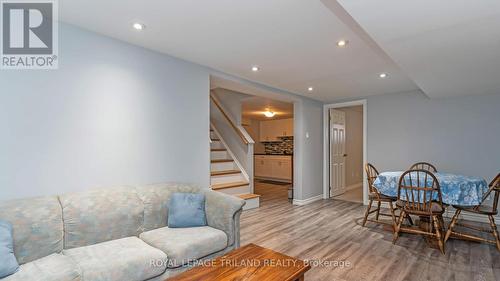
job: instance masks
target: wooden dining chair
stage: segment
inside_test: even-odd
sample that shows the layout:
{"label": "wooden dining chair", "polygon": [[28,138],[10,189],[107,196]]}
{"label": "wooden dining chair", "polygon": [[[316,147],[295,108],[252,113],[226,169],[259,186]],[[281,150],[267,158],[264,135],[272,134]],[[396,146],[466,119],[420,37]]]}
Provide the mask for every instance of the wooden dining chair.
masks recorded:
{"label": "wooden dining chair", "polygon": [[[395,244],[399,237],[400,232],[419,234],[434,237],[438,240],[438,245],[440,250],[444,255],[444,235],[443,231],[444,227],[442,217],[444,210],[441,191],[439,183],[437,179],[433,173],[422,169],[417,170],[409,170],[403,173],[400,177],[396,205],[401,211],[399,220],[395,230],[393,242]],[[402,226],[403,218],[407,215],[415,215],[421,217],[429,217],[430,227],[426,229],[410,226]]]}
{"label": "wooden dining chair", "polygon": [[[400,217],[395,214],[395,209],[393,204],[396,200],[396,197],[391,197],[381,194],[378,190],[373,184],[379,174],[378,170],[372,165],[372,164],[368,163],[365,165],[365,169],[367,177],[367,181],[369,189],[369,203],[367,207],[362,225],[364,227],[368,221],[381,224],[392,225],[394,230],[396,223],[396,219]],[[387,202],[389,206],[391,214],[381,213],[381,202]],[[379,216],[388,216],[392,218],[392,224],[379,220]],[[371,210],[373,203],[374,202],[378,203],[376,209]],[[375,213],[375,219],[369,219],[369,215]]]}
{"label": "wooden dining chair", "polygon": [[[480,205],[471,207],[453,206],[456,210],[448,228],[445,238],[445,242],[451,237],[459,239],[472,240],[478,242],[485,242],[495,244],[498,250],[500,251],[500,238],[494,218],[498,213],[498,205],[500,197],[500,172],[490,184],[488,191],[483,197]],[[458,221],[461,212],[467,212],[488,217],[490,224],[490,229],[486,229],[462,223]],[[460,226],[477,231],[491,234],[495,240],[491,240],[469,234],[462,233],[455,230],[456,226]],[[486,200],[494,192],[492,207],[484,204]]]}
{"label": "wooden dining chair", "polygon": [[411,170],[425,170],[430,172],[435,173],[437,172],[437,168],[433,165],[429,163],[425,162],[419,162],[414,164],[408,169]]}

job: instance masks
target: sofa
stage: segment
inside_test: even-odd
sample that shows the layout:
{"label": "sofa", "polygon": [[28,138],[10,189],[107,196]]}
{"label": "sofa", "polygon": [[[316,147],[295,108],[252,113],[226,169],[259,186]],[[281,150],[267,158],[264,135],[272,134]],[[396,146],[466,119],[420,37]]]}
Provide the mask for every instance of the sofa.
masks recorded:
{"label": "sofa", "polygon": [[[201,261],[222,255],[238,247],[240,242],[239,231],[239,221],[244,201],[236,197],[186,184],[171,183],[143,186],[130,186],[106,188],[54,196],[6,201],[0,202],[0,219],[8,221],[13,225],[14,253],[20,265],[19,271],[1,281],[35,280],[40,281],[119,281],[164,280],[183,271]],[[206,197],[205,209],[208,226],[187,228],[167,228],[168,202],[173,192],[204,193]]]}

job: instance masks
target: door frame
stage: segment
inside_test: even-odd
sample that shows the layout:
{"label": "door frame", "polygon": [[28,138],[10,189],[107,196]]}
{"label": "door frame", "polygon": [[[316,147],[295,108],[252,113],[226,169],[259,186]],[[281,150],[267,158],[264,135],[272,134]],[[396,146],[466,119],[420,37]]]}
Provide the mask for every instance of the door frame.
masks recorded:
{"label": "door frame", "polygon": [[[324,174],[323,183],[323,199],[330,199],[329,182],[330,178],[329,163],[329,110],[332,109],[361,105],[363,108],[363,165],[366,163],[367,159],[367,100],[365,99],[346,102],[337,103],[329,104],[325,104],[323,107],[323,152],[323,176]],[[363,167],[363,201],[364,205],[368,205],[368,188],[366,178],[366,173]]]}

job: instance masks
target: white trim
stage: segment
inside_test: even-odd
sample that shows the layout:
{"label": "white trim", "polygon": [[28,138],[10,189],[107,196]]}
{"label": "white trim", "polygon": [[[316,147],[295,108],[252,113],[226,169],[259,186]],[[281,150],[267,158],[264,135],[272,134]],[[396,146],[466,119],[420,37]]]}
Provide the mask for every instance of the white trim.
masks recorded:
{"label": "white trim", "polygon": [[321,200],[323,199],[323,195],[318,195],[310,198],[304,199],[293,199],[293,205],[301,206],[309,204],[319,200]]}
{"label": "white trim", "polygon": [[226,150],[235,163],[242,173],[244,177],[250,185],[250,183],[249,176],[247,172],[243,167],[241,164],[230,149],[227,144],[221,136],[221,135],[214,125],[210,122],[210,125],[221,142],[226,149]]}
{"label": "white trim", "polygon": [[[329,170],[328,168],[329,164],[328,145],[329,115],[329,110],[334,108],[338,108],[354,106],[361,105],[363,106],[363,166],[367,161],[367,103],[366,99],[362,99],[364,100],[359,100],[348,102],[329,104],[325,104],[323,107],[323,132],[324,136],[323,145],[323,198],[326,199],[330,198],[329,189]],[[363,168],[363,201],[364,205],[368,205],[368,187],[366,183],[366,173]]]}

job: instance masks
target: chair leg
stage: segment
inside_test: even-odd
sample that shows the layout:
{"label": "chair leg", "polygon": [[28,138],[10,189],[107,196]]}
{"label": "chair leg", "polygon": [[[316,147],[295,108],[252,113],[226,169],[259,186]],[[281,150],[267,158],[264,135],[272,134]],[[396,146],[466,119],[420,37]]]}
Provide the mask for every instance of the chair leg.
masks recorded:
{"label": "chair leg", "polygon": [[436,235],[436,237],[438,241],[438,245],[440,250],[442,253],[443,254],[445,254],[443,239],[441,232],[441,229],[438,217],[436,216],[432,216],[432,221],[433,219]]}
{"label": "chair leg", "polygon": [[444,242],[446,243],[450,236],[451,236],[453,229],[454,228],[459,216],[461,212],[461,210],[457,209],[451,221],[445,236]]}
{"label": "chair leg", "polygon": [[362,224],[363,228],[366,224],[366,220],[367,222],[368,217],[373,201],[371,198],[369,201],[369,203],[366,210],[364,219]]}
{"label": "chair leg", "polygon": [[396,228],[396,222],[397,224],[395,213],[394,207],[392,203],[393,202],[389,202],[390,209],[392,218],[393,230],[394,232]]}
{"label": "chair leg", "polygon": [[442,228],[440,228],[443,235],[446,234],[446,228],[444,220],[442,216],[442,215],[438,217],[440,226]]}
{"label": "chair leg", "polygon": [[401,211],[398,224],[396,225],[395,230],[393,236],[393,244],[395,244],[399,237],[399,234],[402,223],[406,214],[402,209]]}
{"label": "chair leg", "polygon": [[495,225],[494,217],[491,215],[487,216],[489,217],[490,225],[492,229],[493,236],[495,237],[497,249],[500,251],[500,240],[496,224]]}
{"label": "chair leg", "polygon": [[381,205],[381,201],[378,201],[377,204],[376,220],[377,221],[379,220],[379,216]]}

